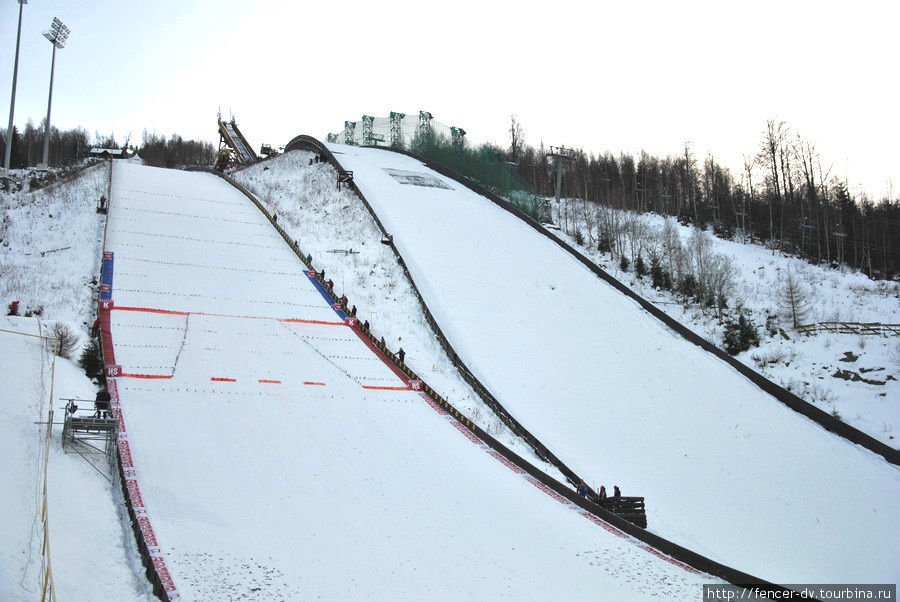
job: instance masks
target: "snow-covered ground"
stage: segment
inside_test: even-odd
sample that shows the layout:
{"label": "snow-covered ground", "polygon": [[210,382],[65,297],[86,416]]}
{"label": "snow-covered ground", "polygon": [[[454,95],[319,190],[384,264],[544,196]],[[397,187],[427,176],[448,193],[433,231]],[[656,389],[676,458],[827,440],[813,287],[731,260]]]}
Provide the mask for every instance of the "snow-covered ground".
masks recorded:
{"label": "snow-covered ground", "polygon": [[[4,369],[4,382],[0,390],[0,454],[5,462],[0,474],[0,599],[12,601],[40,599],[41,579],[43,452],[45,425],[36,423],[47,420],[50,401],[51,374],[56,373],[53,384],[55,423],[61,422],[65,403],[60,398],[92,399],[96,390],[75,362],[57,357],[55,367],[47,345],[37,338],[0,331],[0,364]],[[95,460],[100,472],[76,453],[64,453],[60,444],[61,426],[53,428],[48,466],[48,507],[50,559],[57,600],[156,600],[146,580],[121,501],[121,491],[106,479],[110,476],[104,462]],[[37,318],[1,317],[0,329],[36,335],[42,332]]]}
{"label": "snow-covered ground", "polygon": [[390,248],[380,243],[381,232],[365,207],[347,187],[338,189],[335,169],[325,163],[311,163],[314,154],[303,151],[295,151],[236,172],[233,177],[254,193],[270,212],[278,216],[278,222],[312,258],[316,270],[325,269],[327,278],[333,279],[338,295],[347,294],[351,304],[361,307],[359,318],[370,322],[373,334],[384,339],[390,348],[396,350],[402,347],[406,353],[406,363],[439,393],[484,430],[561,482],[567,482],[556,468],[540,460],[524,442],[513,434],[475,394],[450,361],[427,322],[413,290]]}
{"label": "snow-covered ground", "polygon": [[86,338],[89,327],[88,319],[95,314],[95,299],[96,283],[91,281],[99,272],[104,220],[95,210],[99,197],[106,194],[108,171],[106,163],[85,169],[72,180],[51,185],[33,192],[21,192],[13,194],[0,194],[0,240],[0,298],[4,312],[11,301],[20,301],[19,314],[37,310],[50,318],[68,323]]}
{"label": "snow-covered ground", "polygon": [[[801,259],[755,245],[716,238],[709,233],[713,252],[729,258],[734,266],[734,285],[728,293],[729,305],[735,309],[739,303],[748,317],[759,327],[760,346],[738,354],[737,358],[806,400],[894,448],[900,447],[900,337],[822,333],[810,335],[787,332],[788,339],[766,330],[767,317],[774,316],[774,326],[789,330],[792,324],[780,300],[787,272],[791,273],[805,293],[808,309],[802,324],[825,322],[872,322],[900,324],[900,282],[874,281],[859,272],[813,265]],[[653,288],[650,277],[638,278],[631,267],[627,273],[620,269],[619,262],[590,244],[589,231],[577,204],[564,199],[558,208],[553,202],[553,214],[564,230],[557,234],[646,299],[656,302],[662,310],[718,346],[723,346],[723,326],[711,310],[702,311],[696,306],[686,307],[673,293]],[[662,231],[666,218],[655,214],[636,215],[622,211],[620,220],[639,220],[646,227],[633,229],[649,233]],[[692,229],[668,218],[685,244],[689,239]],[[580,231],[584,245],[577,245],[573,233]]]}
{"label": "snow-covered ground", "polygon": [[386,389],[402,382],[343,324],[303,272],[304,267],[248,199],[214,175],[116,165],[106,251],[115,253],[112,324],[116,358],[124,373],[166,378],[119,377],[117,383],[141,495],[168,567],[184,599],[294,599],[300,597],[402,599],[508,598],[513,599],[689,599],[710,576],[690,573],[613,534],[542,492],[466,437],[413,391]]}
{"label": "snow-covered ground", "polygon": [[[413,276],[444,331],[465,360],[508,409],[576,471],[590,478],[646,497],[650,529],[696,551],[777,583],[894,581],[900,572],[900,507],[900,471],[880,457],[852,445],[785,407],[719,360],[674,334],[555,245],[498,207],[408,157],[387,151],[330,144],[343,168],[350,170],[402,252]],[[419,178],[404,178],[402,172],[410,172]]]}

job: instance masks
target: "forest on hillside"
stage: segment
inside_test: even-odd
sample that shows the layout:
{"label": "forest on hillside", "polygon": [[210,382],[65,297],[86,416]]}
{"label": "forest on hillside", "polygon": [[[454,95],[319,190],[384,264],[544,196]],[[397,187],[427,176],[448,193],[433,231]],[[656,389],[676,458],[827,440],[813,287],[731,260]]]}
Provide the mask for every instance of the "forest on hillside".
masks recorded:
{"label": "forest on hillside", "polygon": [[[577,148],[567,151],[561,196],[596,205],[639,212],[653,212],[703,227],[712,226],[718,236],[756,241],[822,265],[848,265],[878,279],[900,278],[900,198],[873,199],[852,194],[847,182],[840,180],[812,142],[795,131],[784,121],[766,121],[758,149],[750,149],[740,173],[735,174],[711,157],[698,158],[687,144],[679,155],[661,157],[642,152],[636,157],[627,153],[594,155]],[[553,160],[544,146],[536,148],[524,142],[524,129],[513,116],[510,126],[510,145],[506,148],[489,145],[485,147],[510,164],[533,192],[546,198],[556,193]],[[598,231],[584,233],[593,244],[603,244],[602,224],[597,224]]]}

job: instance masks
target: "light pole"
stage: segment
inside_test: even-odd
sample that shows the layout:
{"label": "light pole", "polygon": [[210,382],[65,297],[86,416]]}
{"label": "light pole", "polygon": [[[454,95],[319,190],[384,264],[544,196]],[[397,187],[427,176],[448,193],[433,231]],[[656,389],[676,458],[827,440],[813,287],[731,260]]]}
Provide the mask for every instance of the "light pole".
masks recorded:
{"label": "light pole", "polygon": [[21,29],[23,5],[27,3],[27,0],[17,0],[20,4],[18,22],[17,36],[11,97],[10,107],[9,122],[7,130],[4,163],[4,169],[8,172],[10,166],[12,142],[12,137],[14,117],[14,111],[17,79],[17,75]]}
{"label": "light pole", "polygon": [[49,150],[51,127],[50,120],[54,72],[55,66],[55,54],[57,48],[63,48],[70,31],[58,18],[54,17],[50,30],[44,32],[43,36],[49,40],[53,47],[52,55],[50,84],[48,100],[48,106],[45,129],[45,133],[43,151],[43,167],[47,167],[49,163]]}

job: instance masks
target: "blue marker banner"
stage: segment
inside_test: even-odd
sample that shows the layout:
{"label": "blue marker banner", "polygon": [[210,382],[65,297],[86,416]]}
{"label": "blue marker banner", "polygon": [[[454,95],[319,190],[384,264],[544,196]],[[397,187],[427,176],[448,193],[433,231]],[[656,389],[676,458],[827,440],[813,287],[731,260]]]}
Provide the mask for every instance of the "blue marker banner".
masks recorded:
{"label": "blue marker banner", "polygon": [[101,271],[100,296],[100,300],[112,300],[113,273],[114,252],[103,252]]}

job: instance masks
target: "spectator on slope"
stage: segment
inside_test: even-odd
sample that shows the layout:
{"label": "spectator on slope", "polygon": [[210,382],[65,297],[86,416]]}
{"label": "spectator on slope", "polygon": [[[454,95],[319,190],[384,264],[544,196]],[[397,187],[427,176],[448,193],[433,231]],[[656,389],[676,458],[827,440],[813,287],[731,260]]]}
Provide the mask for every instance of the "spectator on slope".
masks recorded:
{"label": "spectator on slope", "polygon": [[606,499],[607,497],[607,493],[605,487],[605,485],[601,485],[598,496],[601,501]]}
{"label": "spectator on slope", "polygon": [[[312,258],[311,254],[308,254],[306,258],[307,263],[311,268],[312,264]],[[295,240],[295,245],[296,247],[297,243]]]}
{"label": "spectator on slope", "polygon": [[347,307],[348,299],[346,295],[342,295],[340,298],[340,304],[343,310],[346,311]]}
{"label": "spectator on slope", "polygon": [[364,331],[368,333],[370,328],[370,326],[368,320],[366,320],[365,322],[364,320],[363,327]]}
{"label": "spectator on slope", "polygon": [[325,284],[328,290],[331,291],[333,288],[333,282],[330,278]]}
{"label": "spectator on slope", "polygon": [[356,317],[357,310],[355,305],[353,305],[350,311],[350,316],[352,317]]}
{"label": "spectator on slope", "polygon": [[619,488],[616,484],[614,487],[614,491],[613,496],[614,498],[618,498],[621,497],[621,493]]}
{"label": "spectator on slope", "polygon": [[95,401],[96,412],[94,417],[98,419],[101,418],[108,418],[110,415],[110,405],[111,397],[108,388],[104,387],[96,394]]}
{"label": "spectator on slope", "polygon": [[401,347],[398,352],[398,356],[401,364],[404,364],[405,356],[405,352],[402,347]]}
{"label": "spectator on slope", "polygon": [[587,497],[589,489],[585,482],[581,479],[577,488],[577,493],[583,497]]}

